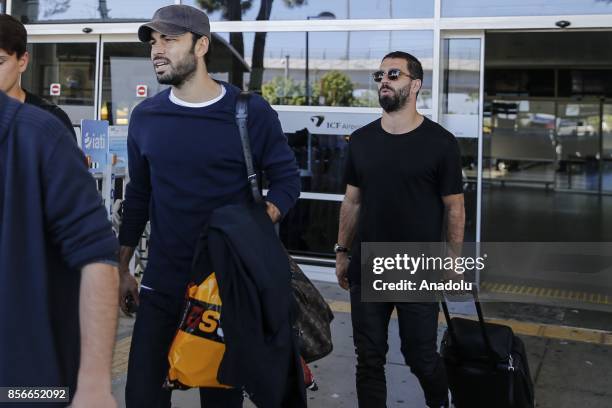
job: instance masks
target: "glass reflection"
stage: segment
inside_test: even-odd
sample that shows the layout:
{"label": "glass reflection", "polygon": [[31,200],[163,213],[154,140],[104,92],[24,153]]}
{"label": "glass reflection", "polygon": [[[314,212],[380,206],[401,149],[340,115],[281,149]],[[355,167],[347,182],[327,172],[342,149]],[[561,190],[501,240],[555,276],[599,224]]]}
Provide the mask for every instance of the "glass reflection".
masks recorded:
{"label": "glass reflection", "polygon": [[442,17],[519,16],[567,15],[604,14],[612,14],[612,3],[608,0],[593,0],[571,1],[545,0],[534,1],[532,0],[515,0],[511,2],[504,0],[442,0]]}
{"label": "glass reflection", "polygon": [[602,118],[602,139],[603,150],[602,161],[603,161],[602,168],[602,189],[607,192],[612,191],[612,103],[605,103],[602,108],[603,117]]}
{"label": "glass reflection", "polygon": [[468,137],[477,138],[479,130],[480,76],[480,64],[481,42],[479,38],[454,39],[445,39],[443,43],[442,62],[443,71],[440,102],[441,106],[440,123],[457,137]]}
{"label": "glass reflection", "polygon": [[323,11],[331,12],[339,19],[432,18],[434,14],[434,0],[379,0],[375,1],[367,0],[281,0],[187,0],[182,3],[201,8],[206,11],[212,21],[231,20],[305,20],[310,16],[317,16]]}
{"label": "glass reflection", "polygon": [[[90,119],[94,117],[94,97],[96,56],[96,43],[68,43],[48,44],[28,44],[27,48],[30,55],[30,65],[22,77],[22,86],[29,91],[46,99],[60,106],[68,115],[74,124],[80,124],[81,119]],[[58,90],[51,96],[51,84],[59,84]]]}
{"label": "glass reflection", "polygon": [[[400,50],[410,52],[422,61],[425,76],[422,90],[419,95],[418,107],[422,109],[431,108],[432,65],[433,33],[429,31],[356,31],[352,32],[309,32],[308,55],[308,72],[310,104],[316,106],[344,106],[379,107],[376,84],[371,79],[371,72],[378,69],[381,60],[389,51]],[[252,91],[259,92],[273,105],[306,105],[306,38],[304,32],[271,32],[269,33],[240,33],[246,62],[251,62],[251,72],[243,75],[239,81],[231,80],[235,85],[243,84]],[[233,46],[239,39],[232,39],[226,32],[220,35]]]}
{"label": "glass reflection", "polygon": [[305,129],[304,130],[287,134],[289,144],[296,157],[302,179],[302,191],[311,192],[343,194],[345,187],[343,183],[343,176],[346,163],[346,156],[348,144],[348,136],[342,136],[326,134],[312,134]]}
{"label": "glass reflection", "polygon": [[12,14],[25,23],[32,23],[69,20],[76,21],[114,21],[142,19],[150,19],[156,9],[174,3],[172,0],[132,0],[128,1],[118,0],[12,0]]}
{"label": "glass reflection", "polygon": [[109,125],[127,125],[132,111],[140,102],[166,88],[166,86],[159,85],[154,74],[150,58],[150,47],[142,43],[104,43],[103,55],[102,100],[100,107],[100,119],[109,121]]}

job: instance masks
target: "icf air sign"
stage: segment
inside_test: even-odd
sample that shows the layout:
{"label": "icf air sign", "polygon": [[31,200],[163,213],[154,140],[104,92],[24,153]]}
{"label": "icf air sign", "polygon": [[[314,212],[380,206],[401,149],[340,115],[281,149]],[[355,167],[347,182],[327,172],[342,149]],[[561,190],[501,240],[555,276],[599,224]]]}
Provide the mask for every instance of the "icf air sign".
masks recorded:
{"label": "icf air sign", "polygon": [[277,111],[284,133],[292,133],[307,128],[310,133],[314,134],[349,135],[358,129],[377,119],[381,116],[380,112],[351,113],[345,112],[319,111],[315,110],[307,111],[284,110],[285,107],[277,107]]}

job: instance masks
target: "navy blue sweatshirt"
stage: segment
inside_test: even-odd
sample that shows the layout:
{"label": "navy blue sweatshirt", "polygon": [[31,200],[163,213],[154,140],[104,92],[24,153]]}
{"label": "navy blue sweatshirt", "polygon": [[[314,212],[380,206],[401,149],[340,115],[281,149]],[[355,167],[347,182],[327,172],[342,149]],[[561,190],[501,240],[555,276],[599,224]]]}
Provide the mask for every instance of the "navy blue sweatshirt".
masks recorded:
{"label": "navy blue sweatshirt", "polygon": [[0,92],[0,386],[69,386],[71,397],[75,390],[80,351],[79,308],[80,268],[95,261],[117,261],[118,244],[96,188],[95,182],[87,170],[83,156],[66,127],[49,113],[31,105],[22,104]]}
{"label": "navy blue sweatshirt", "polygon": [[[121,245],[135,248],[149,218],[151,222],[148,264],[141,285],[175,296],[183,296],[191,273],[191,266],[197,240],[214,209],[225,205],[245,202],[251,199],[239,133],[235,120],[235,105],[239,89],[222,82],[227,92],[220,100],[209,106],[197,108],[180,106],[169,100],[170,89],[144,101],[133,110],[129,126],[128,149],[130,183],[126,186],[123,219],[119,237]],[[259,170],[263,170],[269,183],[269,191],[266,199],[276,205],[283,215],[295,204],[300,192],[300,180],[295,157],[288,145],[276,113],[264,99],[257,95],[250,97],[248,128],[255,165]]]}

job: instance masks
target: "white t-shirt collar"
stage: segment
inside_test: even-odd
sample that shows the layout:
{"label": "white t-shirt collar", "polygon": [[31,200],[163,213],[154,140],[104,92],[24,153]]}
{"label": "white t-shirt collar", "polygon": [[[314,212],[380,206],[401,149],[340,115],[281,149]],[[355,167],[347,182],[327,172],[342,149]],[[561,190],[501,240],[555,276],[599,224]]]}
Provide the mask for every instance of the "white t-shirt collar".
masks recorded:
{"label": "white t-shirt collar", "polygon": [[171,89],[169,96],[170,101],[175,104],[181,106],[192,108],[200,108],[209,106],[217,102],[223,98],[226,94],[226,90],[224,86],[220,83],[221,90],[220,95],[210,100],[203,102],[197,103],[193,103],[185,101],[179,98],[174,94],[173,89]]}

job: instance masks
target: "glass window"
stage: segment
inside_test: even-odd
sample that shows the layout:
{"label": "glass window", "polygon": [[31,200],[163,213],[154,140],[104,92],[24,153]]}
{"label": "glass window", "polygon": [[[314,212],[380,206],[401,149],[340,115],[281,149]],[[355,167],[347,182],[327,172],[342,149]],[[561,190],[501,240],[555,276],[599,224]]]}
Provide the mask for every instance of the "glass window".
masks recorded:
{"label": "glass window", "polygon": [[425,78],[418,100],[418,107],[422,109],[431,108],[433,33],[429,31],[355,31],[351,32],[293,32],[243,33],[238,37],[230,38],[228,34],[220,34],[236,49],[243,48],[246,61],[250,63],[251,72],[243,76],[242,72],[228,79],[235,84],[260,93],[273,105],[350,106],[379,107],[376,84],[371,78],[371,73],[378,68],[382,58],[390,51],[400,50],[410,52],[418,58],[423,65]]}
{"label": "glass window", "polygon": [[292,209],[287,213],[280,226],[279,236],[287,248],[293,253],[315,256],[331,256],[333,246],[337,238],[340,207],[341,202],[300,199]]}
{"label": "glass window", "polygon": [[332,1],[326,0],[285,0],[281,1],[265,0],[184,0],[183,3],[204,9],[212,21],[230,20],[303,20],[316,18],[322,13],[332,13],[328,16],[337,19],[364,19],[387,18],[432,18],[434,14],[434,0],[336,0]]}
{"label": "glass window", "polygon": [[558,85],[559,83],[558,95],[563,97],[576,96],[586,96],[588,95],[612,97],[612,70],[584,69],[565,69],[558,72]]}
{"label": "glass window", "polygon": [[612,190],[612,116],[612,103],[605,103],[602,110],[603,115],[602,120],[602,136],[603,140],[602,143],[603,150],[602,154],[603,166],[602,172],[603,174],[602,187],[604,191],[611,192]]}
{"label": "glass window", "polygon": [[80,124],[80,119],[94,119],[94,100],[96,53],[96,43],[35,43],[28,45],[27,49],[30,54],[30,65],[22,77],[22,86],[29,91],[53,102],[61,107],[68,115],[74,124]]}
{"label": "glass window", "polygon": [[551,97],[555,95],[555,71],[552,69],[487,69],[485,72],[485,91],[487,96],[510,96]]}
{"label": "glass window", "polygon": [[[341,202],[305,199],[300,199],[296,205],[289,211],[280,226],[280,236],[283,242],[292,253],[315,256],[333,256],[332,249],[337,238],[340,206]],[[342,180],[346,149],[346,138],[316,135],[317,152],[312,154],[318,157],[311,168],[315,177],[302,173],[303,191],[328,191],[343,192],[344,186]],[[475,242],[477,225],[476,216],[476,192],[478,149],[478,140],[461,138],[459,142],[462,155],[462,164],[464,175],[463,189],[464,189],[466,216],[465,233],[465,242]],[[300,167],[304,168],[307,155],[306,146],[308,142],[304,137],[298,144],[290,135],[289,139],[296,154]]]}
{"label": "glass window", "polygon": [[440,103],[441,110],[440,123],[458,137],[478,137],[479,118],[480,82],[480,64],[481,42],[478,38],[453,38],[444,40],[443,44],[442,61],[443,72],[441,80],[441,94]]}
{"label": "glass window", "polygon": [[157,8],[175,3],[171,0],[132,0],[128,1],[116,0],[13,0],[12,14],[25,23],[36,23],[54,21],[97,21],[146,20],[150,19]]}
{"label": "glass window", "polygon": [[141,43],[105,43],[103,51],[102,102],[100,106],[100,119],[108,120],[110,125],[127,125],[132,111],[140,102],[146,98],[154,95],[168,86],[159,85],[156,79],[150,58],[150,45]]}
{"label": "glass window", "polygon": [[294,133],[287,133],[289,143],[296,157],[300,170],[302,191],[311,192],[342,194],[346,191],[343,179],[346,163],[349,136],[325,134],[312,134],[305,129]]}
{"label": "glass window", "polygon": [[7,12],[6,7],[6,0],[0,0],[0,14],[3,14]]}
{"label": "glass window", "polygon": [[512,1],[504,0],[442,0],[442,17],[478,17],[501,16],[568,15],[605,14],[612,14],[612,3],[608,0],[585,0],[581,1],[569,0],[516,0]]}
{"label": "glass window", "polygon": [[444,41],[444,66],[443,79],[444,91],[442,101],[442,114],[457,114],[478,115],[480,82],[480,40],[476,39],[448,39]]}

